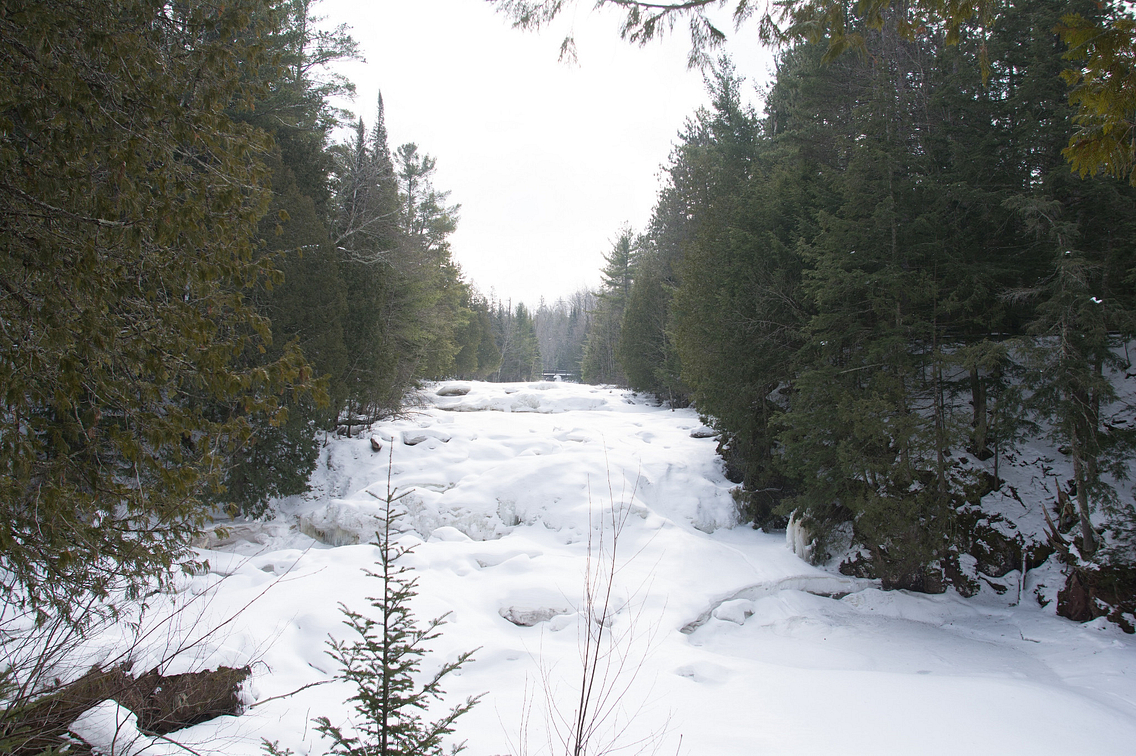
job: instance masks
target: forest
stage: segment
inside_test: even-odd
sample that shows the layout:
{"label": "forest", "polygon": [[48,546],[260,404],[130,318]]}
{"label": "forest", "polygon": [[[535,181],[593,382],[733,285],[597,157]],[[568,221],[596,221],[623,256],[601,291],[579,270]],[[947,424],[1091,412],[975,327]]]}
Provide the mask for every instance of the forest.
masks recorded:
{"label": "forest", "polygon": [[[830,36],[829,46],[803,38],[780,53],[774,80],[755,109],[727,57],[712,63],[706,77],[712,105],[690,117],[667,166],[652,219],[640,235],[623,228],[611,249],[583,355],[583,379],[631,386],[681,406],[691,402],[721,434],[720,452],[739,487],[735,497],[757,526],[801,528],[817,564],[840,556],[842,572],[882,579],[885,586],[935,592],[951,586],[965,594],[976,589],[958,564],[969,557],[995,572],[1042,563],[1056,551],[1069,567],[1070,592],[1087,591],[1093,599],[1061,611],[1079,619],[1131,610],[1136,583],[1136,507],[1127,486],[1136,439],[1130,380],[1136,280],[1136,202],[1129,151],[1088,171],[1078,157],[1094,137],[1072,61],[1084,61],[1068,30],[1107,22],[1098,4],[1025,0],[994,9],[983,34],[942,24],[907,34],[898,10]],[[1006,533],[982,506],[982,497],[1005,486],[999,467],[1034,438],[1045,438],[1072,461],[1073,477],[1053,480],[1055,508],[1048,540]],[[626,28],[651,36],[645,20],[629,15]]]}
{"label": "forest", "polygon": [[[1136,607],[1136,506],[1127,487],[1136,440],[1130,349],[1136,322],[1136,177],[1133,172],[1136,27],[1127,4],[1019,0],[1007,4],[865,3],[856,15],[820,2],[786,2],[776,19],[738,1],[733,16],[781,47],[775,78],[757,104],[727,58],[712,54],[721,34],[702,10],[732,2],[618,3],[631,42],[645,42],[689,17],[696,62],[703,62],[712,105],[690,116],[664,169],[657,203],[646,229],[616,228],[600,288],[532,307],[488,297],[464,279],[450,248],[461,210],[435,182],[437,159],[417,144],[388,145],[382,96],[362,119],[331,104],[353,88],[332,65],[359,55],[347,28],[321,28],[311,0],[37,0],[0,3],[0,396],[0,593],[5,615],[80,627],[190,565],[191,544],[214,514],[261,517],[272,499],[303,492],[327,434],[347,434],[404,410],[416,387],[435,379],[532,381],[547,373],[633,388],[677,407],[694,406],[716,430],[738,505],[755,527],[799,529],[817,564],[844,555],[840,570],[916,591],[975,590],[959,561],[1034,566],[1056,554],[1087,601],[1063,611],[1076,620],[1108,615],[1129,630]],[[1071,461],[1073,477],[1053,481],[1056,506],[1047,540],[1013,539],[982,508],[983,496],[1004,486],[998,470],[1030,439],[1045,436]],[[564,2],[497,2],[518,26],[538,26],[559,13]]]}
{"label": "forest", "polygon": [[150,0],[116,3],[64,0],[6,5],[0,10],[5,90],[0,102],[0,247],[0,328],[2,505],[8,527],[0,537],[0,588],[5,606],[41,619],[65,617],[79,625],[114,607],[102,604],[116,591],[134,592],[171,574],[189,554],[189,545],[214,514],[262,517],[271,499],[304,491],[327,433],[350,434],[403,410],[420,382],[449,377],[511,381],[541,379],[543,337],[551,370],[575,372],[579,354],[551,352],[553,332],[581,346],[594,300],[587,291],[539,311],[487,298],[463,277],[449,246],[461,209],[434,182],[437,160],[416,144],[389,145],[381,94],[365,120],[332,105],[354,91],[333,65],[360,55],[347,27],[322,28],[312,0],[169,3]]}
{"label": "forest", "polygon": [[[451,374],[485,376],[501,361],[488,333],[488,305],[460,276],[447,243],[459,211],[433,183],[436,160],[414,144],[388,146],[381,96],[368,127],[331,107],[331,97],[350,91],[350,83],[329,72],[328,65],[357,54],[346,28],[319,32],[308,1],[171,4],[140,0],[126,3],[72,2],[7,4],[2,12],[5,91],[0,107],[3,202],[2,343],[4,540],[1,548],[4,600],[38,612],[70,610],[77,590],[104,596],[124,578],[131,585],[170,571],[214,506],[255,517],[271,498],[303,490],[317,454],[320,433],[396,412],[416,381]],[[334,143],[329,136],[337,126],[353,127],[354,139]]]}

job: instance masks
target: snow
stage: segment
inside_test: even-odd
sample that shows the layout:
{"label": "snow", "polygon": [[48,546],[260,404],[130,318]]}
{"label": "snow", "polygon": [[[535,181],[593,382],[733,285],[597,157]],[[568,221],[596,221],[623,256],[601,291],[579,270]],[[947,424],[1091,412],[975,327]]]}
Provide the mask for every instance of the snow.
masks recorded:
{"label": "snow", "polygon": [[139,731],[136,714],[109,700],[100,703],[80,715],[70,728],[70,732],[77,736],[90,745],[95,753],[105,756],[133,756],[147,752],[154,744],[154,740]]}
{"label": "snow", "polygon": [[[123,625],[101,642],[132,646],[138,670],[160,664],[167,673],[224,665],[252,667],[245,714],[196,725],[168,736],[201,754],[259,754],[262,737],[304,755],[327,750],[310,721],[320,715],[339,725],[349,720],[351,687],[335,679],[335,664],[325,652],[328,636],[345,637],[339,606],[365,611],[378,588],[364,572],[377,558],[373,541],[388,488],[404,494],[401,543],[415,548],[403,561],[419,578],[415,610],[419,621],[449,613],[422,672],[475,648],[474,660],[443,683],[450,706],[484,691],[485,699],[456,726],[471,756],[553,753],[578,695],[586,570],[608,565],[614,521],[620,529],[607,633],[613,708],[600,736],[639,753],[708,754],[1129,754],[1136,742],[1136,641],[1102,620],[1082,626],[1059,618],[1032,598],[1057,582],[1052,566],[1027,573],[1023,593],[983,591],[973,599],[881,591],[875,582],[832,574],[801,561],[806,534],[764,533],[739,523],[712,437],[692,410],[674,410],[625,391],[560,382],[504,384],[465,383],[434,386],[405,418],[377,424],[351,439],[327,439],[310,493],[278,502],[270,522],[228,522],[199,549],[208,571],[186,576],[168,596],[150,598],[150,640],[137,641]],[[86,714],[76,728],[130,734],[134,722],[110,702]],[[185,754],[181,746],[133,733],[145,749],[116,742],[114,753]],[[172,624],[160,621],[180,605]]]}

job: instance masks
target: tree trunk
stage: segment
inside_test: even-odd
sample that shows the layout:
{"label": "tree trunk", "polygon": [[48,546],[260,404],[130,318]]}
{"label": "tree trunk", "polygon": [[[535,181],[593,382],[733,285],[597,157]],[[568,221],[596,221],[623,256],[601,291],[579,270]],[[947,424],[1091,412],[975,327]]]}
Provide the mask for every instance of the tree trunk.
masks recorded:
{"label": "tree trunk", "polygon": [[1079,450],[1074,449],[1074,471],[1077,488],[1077,494],[1078,512],[1082,538],[1081,549],[1082,557],[1089,560],[1094,556],[1097,549],[1096,536],[1092,526],[1089,509],[1087,488],[1088,488],[1085,472],[1085,464],[1080,457]]}
{"label": "tree trunk", "polygon": [[1077,487],[1077,501],[1082,540],[1081,546],[1082,558],[1091,559],[1097,550],[1096,534],[1092,527],[1088,497],[1089,483],[1095,473],[1095,459],[1086,453],[1092,448],[1087,439],[1095,429],[1090,427],[1090,397],[1086,391],[1077,390],[1070,398],[1078,416],[1074,419],[1071,449],[1074,466],[1074,474]]}
{"label": "tree trunk", "polygon": [[973,415],[972,453],[980,460],[988,459],[991,453],[988,447],[988,423],[987,388],[986,383],[976,366],[971,368],[970,375]]}

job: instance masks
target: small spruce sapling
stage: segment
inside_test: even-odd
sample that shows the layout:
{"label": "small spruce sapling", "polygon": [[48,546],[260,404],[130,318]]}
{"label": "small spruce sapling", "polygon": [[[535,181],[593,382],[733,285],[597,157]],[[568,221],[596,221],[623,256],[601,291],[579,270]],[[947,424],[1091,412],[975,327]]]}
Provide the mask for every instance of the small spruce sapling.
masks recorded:
{"label": "small spruce sapling", "polygon": [[[470,697],[433,722],[423,719],[430,702],[442,699],[441,680],[471,659],[473,651],[462,653],[456,660],[446,663],[423,684],[415,683],[422,659],[430,651],[425,645],[439,636],[438,628],[444,623],[446,614],[418,626],[409,606],[416,593],[417,578],[408,577],[409,568],[397,562],[412,550],[392,539],[399,514],[394,507],[399,498],[391,487],[389,470],[382,531],[376,533],[379,549],[378,571],[365,571],[381,583],[382,595],[368,598],[378,615],[370,618],[340,605],[346,623],[357,637],[353,642],[329,640],[330,654],[341,666],[339,677],[355,684],[357,691],[351,699],[360,718],[353,723],[354,735],[332,724],[327,717],[316,718],[316,729],[333,742],[332,754],[347,756],[443,756],[442,738],[452,733],[455,720],[472,709],[482,696]],[[454,755],[465,748],[464,743],[452,746],[450,753]]]}

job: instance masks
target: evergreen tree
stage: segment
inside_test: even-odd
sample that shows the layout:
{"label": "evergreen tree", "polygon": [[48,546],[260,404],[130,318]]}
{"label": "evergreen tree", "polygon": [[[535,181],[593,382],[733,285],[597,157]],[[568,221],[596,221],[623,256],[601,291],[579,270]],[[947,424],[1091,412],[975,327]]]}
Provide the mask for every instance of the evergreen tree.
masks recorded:
{"label": "evergreen tree", "polygon": [[519,303],[511,312],[506,306],[499,304],[496,310],[495,325],[496,339],[501,357],[495,380],[505,382],[530,381],[538,379],[541,375],[542,367],[540,352],[532,317],[523,303]]}
{"label": "evergreen tree", "polygon": [[[469,290],[451,256],[448,237],[456,229],[458,206],[447,204],[448,193],[436,190],[432,183],[436,161],[411,143],[400,146],[393,156],[388,147],[382,98],[380,94],[374,130],[368,135],[363,123],[357,123],[354,143],[337,148],[337,245],[345,275],[346,314],[345,337],[349,360],[345,376],[348,420],[368,420],[398,411],[406,394],[418,380],[459,374],[468,368],[481,372],[473,358],[480,342],[469,329],[476,316],[470,308]],[[463,356],[460,370],[457,359],[467,341],[472,349]]]}
{"label": "evergreen tree", "polygon": [[944,403],[943,297],[939,268],[947,259],[936,231],[942,222],[933,195],[935,182],[926,182],[925,132],[916,114],[925,109],[933,68],[925,50],[907,43],[887,28],[871,36],[875,57],[843,66],[849,128],[840,138],[852,139],[846,164],[830,168],[839,204],[821,219],[820,232],[805,253],[810,267],[804,289],[816,311],[806,328],[807,347],[800,352],[791,406],[783,416],[785,459],[802,484],[793,504],[808,512],[832,511],[833,502],[849,513],[885,585],[923,589],[938,587],[937,568],[923,569],[947,557],[954,513],[947,451],[956,443],[954,422]]}
{"label": "evergreen tree", "polygon": [[624,228],[610,250],[605,256],[605,266],[601,272],[603,280],[585,345],[581,366],[581,379],[589,383],[604,383],[622,385],[626,383],[617,357],[623,316],[632,283],[633,232],[628,228]]}
{"label": "evergreen tree", "polygon": [[[661,194],[654,227],[655,244],[675,260],[681,282],[672,298],[672,326],[684,383],[689,386],[694,402],[722,434],[719,447],[732,480],[743,484],[746,514],[760,524],[773,523],[772,510],[787,492],[776,462],[774,417],[780,408],[778,391],[791,377],[789,356],[797,349],[804,310],[799,289],[801,267],[797,246],[802,236],[810,235],[815,169],[792,151],[775,145],[742,98],[742,82],[724,60],[707,79],[713,108],[699,113],[687,126],[668,172],[670,181]],[[770,112],[776,112],[770,93]]]}
{"label": "evergreen tree", "polygon": [[[245,442],[255,418],[282,420],[281,405],[309,392],[311,372],[297,351],[289,346],[253,369],[241,364],[239,356],[267,345],[268,323],[250,307],[246,294],[268,271],[256,254],[258,223],[272,201],[264,161],[271,148],[263,133],[231,116],[264,93],[260,83],[241,78],[241,71],[274,67],[256,38],[273,33],[280,18],[259,0],[214,4],[169,4],[139,0],[110,3],[81,0],[8,3],[0,13],[0,65],[5,83],[0,105],[0,274],[4,290],[0,300],[0,398],[0,504],[5,524],[0,540],[0,592],[6,605],[67,617],[91,595],[102,599],[119,584],[136,589],[176,565],[207,518],[203,497],[219,483],[227,452]],[[240,403],[240,416],[216,417],[214,407]]]}
{"label": "evergreen tree", "polygon": [[671,302],[676,283],[665,260],[660,255],[641,251],[635,266],[633,285],[629,293],[621,327],[617,358],[631,388],[652,393],[678,407],[686,403],[689,390],[681,380],[680,362],[673,336],[671,318]]}
{"label": "evergreen tree", "polygon": [[484,380],[500,367],[501,357],[494,340],[491,318],[487,301],[481,296],[470,292],[463,307],[469,311],[469,317],[458,331],[459,351],[455,358],[454,372],[459,378]]}
{"label": "evergreen tree", "polygon": [[[1058,95],[1062,86],[1052,81],[1064,64],[1053,53],[1053,37],[1040,39],[1015,51],[1022,57],[1010,100],[1016,107],[1028,149],[1022,157],[1022,175],[1015,192],[1002,203],[1018,218],[1027,247],[1040,268],[1030,284],[1012,291],[1016,298],[1031,306],[1025,364],[1025,383],[1033,391],[1027,404],[1048,427],[1052,438],[1069,451],[1074,471],[1071,494],[1077,505],[1081,555],[1091,559],[1102,542],[1093,523],[1093,511],[1116,523],[1133,517],[1119,502],[1113,482],[1125,480],[1134,438],[1115,424],[1114,376],[1128,368],[1118,351],[1131,337],[1136,309],[1129,282],[1136,256],[1133,240],[1133,194],[1120,183],[1106,179],[1082,181],[1067,173],[1062,158],[1068,138],[1080,139],[1071,126],[1072,110],[1068,105],[1046,107],[1042,104]],[[1081,12],[1081,19],[1100,19],[1101,9],[1086,3],[1069,6],[1053,2],[1035,2],[1007,14],[1007,23],[1021,30],[1052,29],[1069,10]]]}
{"label": "evergreen tree", "polygon": [[[286,398],[279,417],[248,417],[252,435],[228,460],[223,490],[216,493],[215,500],[250,517],[262,515],[271,497],[292,495],[307,490],[307,481],[318,456],[316,429],[333,425],[344,397],[343,378],[348,356],[344,338],[345,303],[342,274],[329,231],[331,159],[327,149],[328,133],[338,120],[327,98],[351,92],[349,83],[324,71],[328,64],[357,55],[355,45],[342,27],[332,32],[317,31],[311,0],[293,0],[280,5],[281,23],[267,44],[281,63],[272,70],[255,69],[249,74],[266,83],[264,93],[241,117],[271,135],[274,147],[265,162],[271,171],[272,201],[268,214],[260,223],[260,249],[275,270],[274,279],[255,293],[252,301],[271,324],[274,341],[264,350],[245,350],[241,362],[252,367],[277,359],[284,349],[300,348],[319,380],[319,396]],[[222,416],[239,417],[246,411],[236,402],[217,409]]]}
{"label": "evergreen tree", "polygon": [[437,378],[451,373],[457,349],[453,330],[469,316],[461,308],[462,291],[459,270],[452,260],[448,238],[456,228],[459,206],[447,205],[449,194],[433,187],[436,159],[419,151],[415,143],[406,143],[396,150],[396,173],[399,189],[403,243],[395,262],[396,271],[400,277],[400,350],[404,355],[405,373],[411,381],[420,377]]}
{"label": "evergreen tree", "polygon": [[1136,441],[1136,435],[1118,423],[1114,377],[1130,368],[1120,351],[1132,335],[1134,309],[1130,288],[1122,284],[1114,288],[1113,282],[1123,280],[1121,270],[1130,269],[1136,254],[1130,243],[1082,246],[1085,237],[1093,235],[1093,226],[1083,227],[1075,220],[1066,220],[1069,210],[1054,202],[1022,201],[1016,204],[1038,232],[1042,246],[1049,246],[1054,268],[1037,289],[1020,294],[1039,297],[1036,319],[1030,324],[1031,343],[1026,349],[1027,383],[1033,391],[1028,404],[1047,424],[1054,442],[1066,447],[1073,464],[1072,494],[1077,504],[1081,556],[1092,560],[1102,542],[1093,524],[1092,510],[1120,518],[1120,528],[1130,528],[1134,517],[1120,503],[1116,489],[1106,481],[1106,475],[1119,482],[1129,478],[1128,466]]}
{"label": "evergreen tree", "polygon": [[478,359],[478,369],[475,377],[486,379],[501,367],[502,355],[494,339],[493,325],[488,303],[483,300],[475,302],[474,310],[480,336],[477,355]]}
{"label": "evergreen tree", "polygon": [[1079,66],[1062,71],[1063,78],[1070,85],[1069,102],[1079,109],[1074,121],[1078,127],[1063,152],[1074,169],[1083,177],[1095,173],[1104,173],[1123,179],[1136,187],[1136,142],[1132,139],[1136,127],[1136,86],[1136,18],[1130,5],[1122,2],[1099,3],[1092,11],[1084,9],[1064,16],[1056,29],[1070,49],[1067,57],[1082,62]]}
{"label": "evergreen tree", "polygon": [[[366,572],[381,584],[381,596],[369,600],[377,615],[369,617],[341,605],[345,624],[357,638],[350,642],[332,639],[330,654],[341,667],[340,677],[354,684],[356,691],[351,699],[359,718],[352,723],[353,735],[324,717],[317,718],[317,730],[333,742],[332,753],[344,756],[443,756],[443,738],[452,733],[455,721],[473,708],[481,697],[469,697],[435,722],[424,720],[423,713],[431,702],[442,698],[441,681],[472,658],[472,650],[441,666],[424,684],[417,681],[422,659],[429,651],[427,644],[438,637],[445,615],[418,626],[410,606],[416,593],[417,579],[407,575],[410,569],[398,562],[412,550],[398,542],[396,497],[388,484],[382,531],[377,533],[379,556],[376,572]],[[464,743],[454,746],[448,753],[455,754],[464,749]]]}
{"label": "evergreen tree", "polygon": [[357,122],[354,142],[338,150],[336,240],[345,273],[344,290],[347,303],[344,332],[349,361],[345,375],[346,411],[349,418],[372,418],[384,415],[398,408],[411,381],[400,353],[401,311],[404,305],[403,282],[399,267],[400,249],[404,245],[398,184],[387,139],[384,104],[380,93],[377,104],[374,127],[369,135],[361,120]]}
{"label": "evergreen tree", "polygon": [[469,312],[469,316],[455,331],[455,340],[458,351],[454,357],[453,370],[453,376],[461,378],[470,379],[479,373],[479,365],[478,354],[483,334],[481,321],[476,310],[472,309],[475,305],[467,293],[462,307]]}

